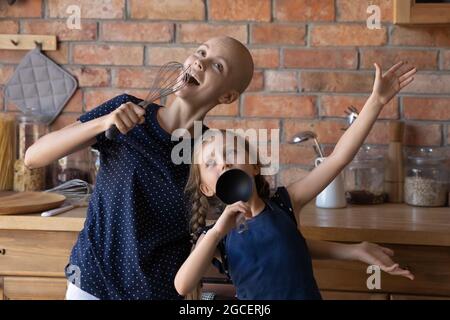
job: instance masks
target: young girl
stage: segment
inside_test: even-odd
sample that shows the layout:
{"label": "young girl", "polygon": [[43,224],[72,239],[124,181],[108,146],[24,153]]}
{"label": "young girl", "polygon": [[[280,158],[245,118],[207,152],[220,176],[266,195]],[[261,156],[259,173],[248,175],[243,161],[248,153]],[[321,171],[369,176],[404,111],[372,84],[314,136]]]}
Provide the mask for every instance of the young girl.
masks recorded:
{"label": "young girl", "polygon": [[[171,133],[179,128],[192,129],[195,120],[202,120],[215,105],[232,103],[245,90],[252,78],[253,66],[251,55],[244,45],[232,38],[222,37],[208,40],[186,59],[184,66],[190,66],[189,74],[196,81],[189,81],[188,85],[176,93],[177,97],[168,109],[155,104],[147,107],[146,111],[136,105],[142,100],[126,94],[118,96],[81,116],[77,122],[43,137],[27,150],[25,163],[30,168],[44,166],[68,154],[89,146],[100,150],[101,164],[97,177],[95,189],[88,206],[86,222],[72,251],[65,275],[75,283],[69,282],[66,299],[180,299],[173,285],[175,274],[190,252],[189,214],[183,191],[188,178],[189,164],[175,164],[171,158],[172,149],[178,142],[171,140]],[[115,124],[121,133],[111,141],[106,138],[105,131]]]}
{"label": "young girl", "polygon": [[[177,273],[174,286],[181,295],[186,295],[194,290],[213,259],[233,282],[239,299],[322,299],[312,271],[311,258],[323,258],[361,261],[370,265],[379,265],[381,269],[388,273],[413,279],[411,272],[403,269],[390,258],[394,255],[392,250],[371,243],[345,244],[329,242],[305,240],[298,228],[300,210],[326,187],[352,159],[364,141],[384,105],[389,102],[397,92],[411,82],[416,69],[412,68],[402,72],[404,63],[400,62],[382,75],[379,66],[375,64],[376,74],[373,91],[357,119],[341,138],[332,153],[321,165],[314,169],[304,178],[287,187],[279,187],[273,196],[269,197],[267,184],[260,174],[260,166],[248,163],[228,164],[223,156],[235,147],[225,145],[222,152],[216,152],[220,145],[216,139],[201,139],[194,152],[190,175],[186,189],[191,196],[193,202],[192,231],[197,235],[199,230],[203,234],[198,238],[196,247]],[[205,228],[205,220],[208,209],[208,199],[215,196],[215,186],[220,174],[231,168],[239,168],[254,178],[254,191],[248,203],[238,202],[227,206],[215,224]],[[247,218],[248,230],[238,234],[235,228],[236,216],[243,213]]]}

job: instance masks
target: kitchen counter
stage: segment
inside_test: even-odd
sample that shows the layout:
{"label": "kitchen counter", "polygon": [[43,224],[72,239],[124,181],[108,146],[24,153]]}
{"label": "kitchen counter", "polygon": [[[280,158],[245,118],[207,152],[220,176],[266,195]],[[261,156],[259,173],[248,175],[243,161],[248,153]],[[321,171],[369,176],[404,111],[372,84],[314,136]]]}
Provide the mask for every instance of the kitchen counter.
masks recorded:
{"label": "kitchen counter", "polygon": [[[445,246],[450,246],[450,208],[446,207],[436,208],[425,208],[409,206],[405,204],[357,205],[350,205],[346,208],[338,209],[326,209],[316,208],[314,204],[310,203],[300,212],[302,232],[306,238],[334,241],[354,242],[367,241],[385,243]],[[42,217],[38,214],[16,215],[0,215],[0,229],[36,230],[49,231],[79,231],[83,228],[87,207],[81,207],[53,217]]]}
{"label": "kitchen counter", "polygon": [[[341,209],[319,209],[311,202],[301,211],[301,230],[306,238],[350,243],[364,241],[374,242],[387,246],[395,251],[395,260],[403,266],[410,268],[416,277],[414,281],[381,273],[382,288],[376,291],[367,288],[367,265],[357,261],[313,260],[314,274],[323,297],[329,299],[450,299],[450,208],[425,208],[413,207],[403,204],[387,204],[368,206],[358,206],[354,205]],[[64,277],[64,268],[67,264],[71,250],[85,221],[87,207],[81,207],[53,217],[42,217],[38,214],[16,215],[0,215],[0,299],[63,299],[67,283]],[[230,284],[226,284],[226,279],[211,267],[204,278],[204,290],[210,290],[228,297],[234,296],[234,287]]]}

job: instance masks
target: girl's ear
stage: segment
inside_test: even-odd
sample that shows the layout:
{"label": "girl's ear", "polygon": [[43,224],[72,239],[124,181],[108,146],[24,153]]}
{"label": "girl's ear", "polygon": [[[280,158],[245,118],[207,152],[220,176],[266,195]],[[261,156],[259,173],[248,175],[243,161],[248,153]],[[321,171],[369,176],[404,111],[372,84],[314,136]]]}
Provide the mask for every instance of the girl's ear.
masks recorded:
{"label": "girl's ear", "polygon": [[201,182],[199,187],[201,192],[207,197],[212,197],[214,195],[214,191],[205,184],[202,183]]}
{"label": "girl's ear", "polygon": [[253,164],[253,173],[255,176],[259,174],[260,174],[260,166],[256,164]]}
{"label": "girl's ear", "polygon": [[229,104],[233,102],[239,97],[239,93],[237,91],[233,90],[232,90],[220,96],[218,100],[220,104]]}

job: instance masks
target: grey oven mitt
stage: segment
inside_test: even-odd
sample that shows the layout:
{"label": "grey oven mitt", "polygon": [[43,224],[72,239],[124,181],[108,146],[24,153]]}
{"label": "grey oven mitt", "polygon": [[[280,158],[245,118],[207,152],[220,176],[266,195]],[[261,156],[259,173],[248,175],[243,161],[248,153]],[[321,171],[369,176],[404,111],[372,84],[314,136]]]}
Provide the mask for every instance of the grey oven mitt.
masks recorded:
{"label": "grey oven mitt", "polygon": [[76,79],[70,74],[42,53],[41,53],[39,45],[25,56],[17,67],[11,78],[5,86],[5,98],[19,107],[24,114],[39,116],[40,119],[47,124],[50,124],[58,115],[74,93],[77,87]]}

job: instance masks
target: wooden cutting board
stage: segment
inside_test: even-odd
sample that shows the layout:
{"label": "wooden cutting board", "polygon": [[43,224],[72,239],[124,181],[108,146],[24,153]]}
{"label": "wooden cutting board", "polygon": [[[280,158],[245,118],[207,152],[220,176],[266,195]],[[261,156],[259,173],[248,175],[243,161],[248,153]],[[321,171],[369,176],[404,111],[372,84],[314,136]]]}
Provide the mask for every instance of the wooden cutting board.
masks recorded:
{"label": "wooden cutting board", "polygon": [[66,197],[57,193],[43,192],[2,192],[0,195],[0,215],[24,214],[31,213],[36,213],[56,208],[60,206],[65,201]]}

